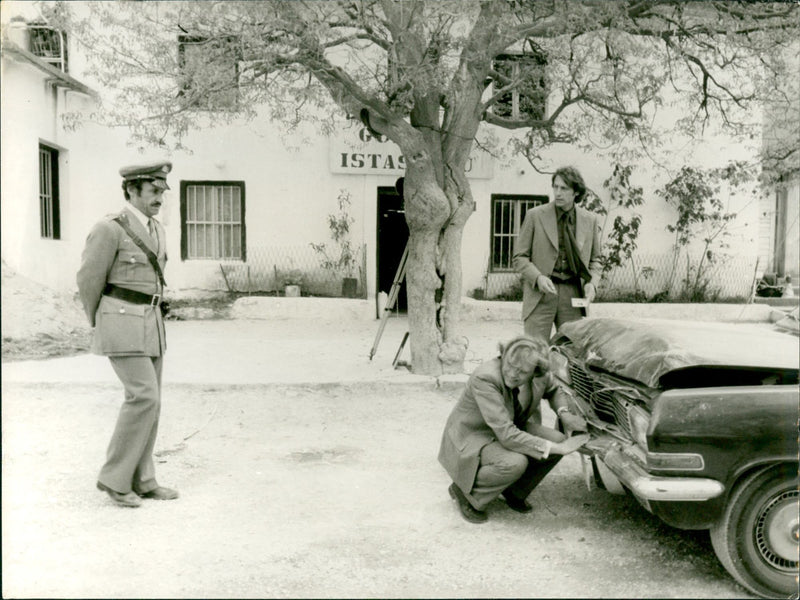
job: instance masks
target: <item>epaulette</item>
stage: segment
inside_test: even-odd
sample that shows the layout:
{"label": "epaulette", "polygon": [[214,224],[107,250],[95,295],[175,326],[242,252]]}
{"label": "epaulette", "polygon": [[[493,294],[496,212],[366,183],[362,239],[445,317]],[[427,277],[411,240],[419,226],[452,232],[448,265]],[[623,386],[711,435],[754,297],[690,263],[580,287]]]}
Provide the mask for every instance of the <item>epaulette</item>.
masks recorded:
{"label": "epaulette", "polygon": [[111,221],[119,218],[120,219],[126,221],[128,220],[128,215],[124,210],[119,212],[106,214],[103,219],[107,221]]}

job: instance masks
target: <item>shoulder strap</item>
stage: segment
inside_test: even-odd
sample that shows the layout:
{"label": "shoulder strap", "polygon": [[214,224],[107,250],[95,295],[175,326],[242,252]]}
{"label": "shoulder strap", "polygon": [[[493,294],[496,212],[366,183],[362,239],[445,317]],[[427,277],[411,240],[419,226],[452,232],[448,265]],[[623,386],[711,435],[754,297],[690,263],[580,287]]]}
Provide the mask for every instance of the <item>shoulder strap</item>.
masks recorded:
{"label": "shoulder strap", "polygon": [[112,220],[121,226],[132,240],[145,254],[157,274],[162,287],[166,287],[166,284],[164,276],[156,255],[149,249],[141,238],[133,232],[128,223],[126,218],[121,215],[119,215]]}

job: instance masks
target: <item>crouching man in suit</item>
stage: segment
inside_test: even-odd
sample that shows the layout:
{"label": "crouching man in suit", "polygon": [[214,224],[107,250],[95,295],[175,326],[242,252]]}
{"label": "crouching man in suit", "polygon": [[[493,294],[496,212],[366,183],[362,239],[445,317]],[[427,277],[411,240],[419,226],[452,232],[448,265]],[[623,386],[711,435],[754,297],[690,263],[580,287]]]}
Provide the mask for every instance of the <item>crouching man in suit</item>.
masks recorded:
{"label": "crouching man in suit", "polygon": [[164,228],[153,218],[161,208],[164,190],[169,189],[165,178],[171,169],[171,162],[159,163],[121,168],[122,188],[128,205],[121,211],[107,216],[95,225],[88,235],[77,280],[81,301],[94,332],[92,352],[108,357],[125,390],[125,396],[97,483],[98,489],[105,491],[115,504],[126,507],[139,507],[143,498],[166,500],[177,499],[179,492],[159,485],[156,480],[153,454],[160,414],[162,361],[167,346],[161,304],[165,284],[163,270],[167,260]]}
{"label": "crouching man in suit", "polygon": [[[448,492],[457,502],[462,515],[468,522],[481,523],[487,520],[486,506],[502,493],[509,508],[524,514],[533,510],[526,498],[564,455],[574,452],[588,441],[589,436],[584,434],[567,437],[574,431],[586,431],[586,424],[582,417],[571,413],[567,394],[557,386],[549,369],[549,350],[543,339],[521,336],[500,347],[501,355],[478,366],[470,377],[462,394],[447,420],[443,434],[438,459],[453,480]],[[545,397],[558,416],[559,428],[555,429],[541,425],[540,402]]]}

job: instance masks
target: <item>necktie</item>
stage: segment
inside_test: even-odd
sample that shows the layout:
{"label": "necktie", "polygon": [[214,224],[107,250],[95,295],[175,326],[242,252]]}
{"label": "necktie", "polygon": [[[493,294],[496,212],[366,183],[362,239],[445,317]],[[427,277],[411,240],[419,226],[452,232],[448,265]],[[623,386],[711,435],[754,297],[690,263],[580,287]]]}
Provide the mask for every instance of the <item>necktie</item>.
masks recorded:
{"label": "necktie", "polygon": [[515,425],[519,428],[523,428],[525,422],[522,422],[523,412],[521,404],[519,401],[519,389],[515,387],[512,391],[512,396],[514,407],[514,412],[513,421]]}
{"label": "necktie", "polygon": [[159,246],[157,232],[154,220],[151,217],[148,221],[148,230],[151,237],[155,243],[157,251]]}
{"label": "necktie", "polygon": [[577,243],[573,231],[575,215],[575,210],[560,213],[558,225],[560,235],[563,244],[569,268],[573,275],[579,276],[583,281],[591,281],[591,275],[581,258],[577,248]]}

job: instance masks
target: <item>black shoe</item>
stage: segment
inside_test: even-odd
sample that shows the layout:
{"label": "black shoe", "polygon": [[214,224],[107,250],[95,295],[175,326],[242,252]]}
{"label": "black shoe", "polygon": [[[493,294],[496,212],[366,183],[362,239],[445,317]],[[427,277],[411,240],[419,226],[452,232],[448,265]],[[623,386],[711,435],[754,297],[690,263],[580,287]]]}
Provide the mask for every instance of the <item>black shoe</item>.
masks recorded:
{"label": "black shoe", "polygon": [[462,515],[464,519],[472,523],[483,523],[487,521],[488,517],[485,511],[477,510],[471,505],[466,497],[458,486],[457,487],[454,483],[450,485],[449,490],[450,496],[457,501]]}
{"label": "black shoe", "polygon": [[508,506],[513,510],[520,513],[528,513],[532,511],[533,507],[525,500],[521,500],[509,493],[503,492],[504,497]]}
{"label": "black shoe", "polygon": [[147,492],[141,493],[138,495],[142,498],[161,500],[171,500],[179,498],[179,493],[175,490],[165,487],[159,486],[154,489]]}
{"label": "black shoe", "polygon": [[99,490],[106,492],[113,502],[117,505],[122,507],[133,508],[141,506],[142,502],[141,498],[133,492],[129,492],[124,494],[116,491],[99,482],[96,485]]}

